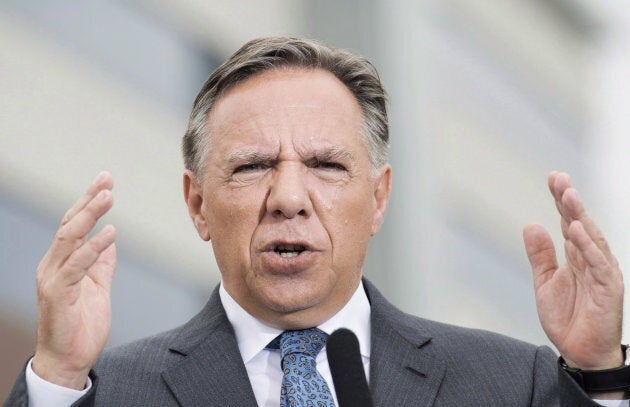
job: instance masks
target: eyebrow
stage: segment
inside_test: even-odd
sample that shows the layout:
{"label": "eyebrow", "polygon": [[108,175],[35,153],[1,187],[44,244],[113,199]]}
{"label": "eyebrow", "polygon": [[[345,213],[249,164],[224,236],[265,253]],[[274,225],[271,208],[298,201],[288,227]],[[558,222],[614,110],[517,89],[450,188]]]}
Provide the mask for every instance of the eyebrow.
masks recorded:
{"label": "eyebrow", "polygon": [[[227,156],[227,160],[229,163],[252,162],[265,162],[274,161],[278,159],[276,155],[261,152],[255,149],[245,149],[232,152]],[[309,152],[309,157],[306,159],[314,159],[321,162],[334,161],[342,160],[343,161],[348,160],[353,161],[354,157],[350,152],[341,147],[335,146],[334,147],[324,148]]]}
{"label": "eyebrow", "polygon": [[313,158],[319,161],[335,161],[339,160],[343,161],[348,160],[352,161],[354,158],[352,154],[348,151],[341,147],[334,146],[336,147],[325,148],[320,150],[316,150],[313,155]]}
{"label": "eyebrow", "polygon": [[269,154],[263,153],[257,150],[250,149],[252,150],[246,149],[248,150],[241,150],[232,152],[228,154],[227,159],[229,163],[242,162],[258,162],[271,161],[276,159],[276,157]]}

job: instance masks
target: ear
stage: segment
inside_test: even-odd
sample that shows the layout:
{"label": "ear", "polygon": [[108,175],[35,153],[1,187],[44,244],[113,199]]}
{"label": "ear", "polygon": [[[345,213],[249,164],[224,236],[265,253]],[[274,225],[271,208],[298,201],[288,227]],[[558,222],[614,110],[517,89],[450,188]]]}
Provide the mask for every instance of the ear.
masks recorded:
{"label": "ear", "polygon": [[203,210],[203,191],[200,184],[192,171],[186,170],[183,175],[183,186],[184,198],[188,208],[189,214],[200,237],[205,241],[210,241],[210,231]]}
{"label": "ear", "polygon": [[385,164],[379,171],[374,181],[374,193],[375,205],[372,222],[371,235],[374,236],[380,229],[383,222],[389,199],[391,192],[391,185],[392,169],[390,164]]}

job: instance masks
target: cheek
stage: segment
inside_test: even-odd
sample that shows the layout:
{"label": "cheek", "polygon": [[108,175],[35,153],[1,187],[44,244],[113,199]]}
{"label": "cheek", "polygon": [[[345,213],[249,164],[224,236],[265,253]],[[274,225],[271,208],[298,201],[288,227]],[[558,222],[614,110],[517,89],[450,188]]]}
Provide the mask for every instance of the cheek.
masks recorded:
{"label": "cheek", "polygon": [[210,226],[213,248],[230,257],[249,252],[249,246],[253,234],[259,223],[260,201],[254,197],[258,196],[251,191],[247,192],[242,190],[234,191],[217,191],[216,196],[210,198],[207,210],[207,218]]}
{"label": "cheek", "polygon": [[318,197],[322,222],[330,237],[335,257],[339,259],[354,262],[362,262],[372,231],[372,221],[375,208],[371,194],[367,193],[365,188],[349,188],[341,186],[325,191],[321,191]]}

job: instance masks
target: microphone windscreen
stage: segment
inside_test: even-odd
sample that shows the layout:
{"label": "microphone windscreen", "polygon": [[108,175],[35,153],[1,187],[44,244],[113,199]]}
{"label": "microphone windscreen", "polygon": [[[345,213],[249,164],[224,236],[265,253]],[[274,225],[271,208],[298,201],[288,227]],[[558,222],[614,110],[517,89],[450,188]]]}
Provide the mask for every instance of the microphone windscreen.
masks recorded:
{"label": "microphone windscreen", "polygon": [[372,407],[373,403],[366,379],[360,352],[359,343],[355,334],[344,327],[333,332],[326,341],[326,351],[339,407]]}

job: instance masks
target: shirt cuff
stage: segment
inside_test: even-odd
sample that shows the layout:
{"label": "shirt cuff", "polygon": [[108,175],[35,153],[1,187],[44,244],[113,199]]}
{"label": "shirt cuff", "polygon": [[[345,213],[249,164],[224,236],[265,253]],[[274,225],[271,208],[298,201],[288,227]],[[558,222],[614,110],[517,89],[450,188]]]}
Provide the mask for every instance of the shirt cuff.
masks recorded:
{"label": "shirt cuff", "polygon": [[29,402],[28,407],[45,407],[70,406],[88,392],[92,386],[92,381],[88,376],[86,386],[85,390],[77,390],[60,386],[40,378],[32,369],[32,357],[28,363],[26,369],[26,377],[27,391]]}
{"label": "shirt cuff", "polygon": [[602,406],[607,407],[629,407],[630,405],[630,400],[603,400],[593,399],[593,400]]}

